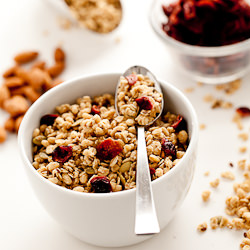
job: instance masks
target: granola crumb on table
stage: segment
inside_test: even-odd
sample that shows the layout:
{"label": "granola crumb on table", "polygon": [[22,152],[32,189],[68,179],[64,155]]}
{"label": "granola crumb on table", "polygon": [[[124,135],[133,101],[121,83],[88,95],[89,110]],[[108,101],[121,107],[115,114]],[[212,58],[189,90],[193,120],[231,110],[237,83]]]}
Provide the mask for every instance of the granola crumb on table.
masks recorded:
{"label": "granola crumb on table", "polygon": [[205,232],[207,229],[207,224],[208,223],[204,222],[203,223],[198,225],[197,230],[200,232]]}
{"label": "granola crumb on table", "polygon": [[207,202],[209,200],[211,193],[211,191],[207,190],[206,190],[202,192],[202,198],[204,202]]}
{"label": "granola crumb on table", "polygon": [[[127,119],[123,116],[117,116],[114,104],[114,96],[109,94],[93,97],[85,96],[77,99],[76,104],[63,104],[56,107],[58,115],[42,117],[40,127],[36,128],[33,133],[33,167],[44,177],[55,184],[80,192],[93,192],[96,190],[103,190],[109,192],[107,180],[110,182],[112,192],[131,189],[136,186],[136,175],[137,137],[135,123],[135,119]],[[189,140],[186,131],[175,129],[171,126],[177,121],[177,115],[167,112],[152,125],[146,129],[145,134],[150,171],[152,181],[162,176],[175,166],[185,153]],[[91,187],[94,182],[102,187],[96,188]],[[95,177],[105,177],[96,181]]]}

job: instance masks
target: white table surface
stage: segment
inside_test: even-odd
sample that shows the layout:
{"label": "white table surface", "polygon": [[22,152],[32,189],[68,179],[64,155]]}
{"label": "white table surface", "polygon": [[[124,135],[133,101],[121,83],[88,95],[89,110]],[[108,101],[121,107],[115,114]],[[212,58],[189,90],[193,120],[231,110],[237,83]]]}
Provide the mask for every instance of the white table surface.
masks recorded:
{"label": "white table surface", "polygon": [[[208,85],[201,87],[197,87],[196,83],[180,73],[173,65],[165,47],[152,31],[148,21],[148,12],[151,1],[135,0],[126,0],[124,7],[124,21],[118,30],[111,35],[99,36],[85,30],[76,28],[66,31],[59,28],[57,20],[61,15],[58,9],[52,8],[48,1],[20,0],[5,1],[1,0],[0,17],[0,73],[13,64],[12,57],[18,52],[28,49],[39,50],[46,61],[52,63],[53,50],[58,44],[62,45],[67,54],[67,68],[61,78],[66,80],[72,77],[87,74],[100,72],[123,71],[129,66],[136,64],[144,65],[153,71],[158,77],[168,81],[183,91],[189,87],[194,87],[195,91],[186,94],[196,109],[200,123],[206,124],[206,129],[200,132],[198,159],[196,171],[191,189],[181,208],[172,221],[160,234],[145,242],[125,249],[146,250],[151,249],[178,250],[182,249],[189,250],[220,250],[224,249],[231,250],[238,249],[240,242],[243,237],[243,231],[221,229],[214,231],[210,229],[203,234],[197,233],[196,228],[199,223],[206,221],[212,216],[224,214],[225,197],[232,194],[232,182],[222,180],[218,188],[212,191],[211,200],[205,205],[201,200],[201,192],[206,189],[211,189],[208,182],[219,176],[222,171],[232,170],[240,179],[242,175],[238,169],[229,169],[228,164],[230,160],[235,163],[240,159],[249,157],[249,151],[243,155],[238,152],[238,147],[248,143],[242,143],[238,138],[239,131],[231,121],[235,109],[220,109],[212,110],[209,104],[203,101],[204,95],[208,93],[232,102],[235,106],[246,105],[250,106],[250,90],[250,74],[244,78],[241,89],[231,96],[215,90],[214,86]],[[84,243],[67,234],[45,211],[33,193],[25,175],[18,152],[16,136],[11,134],[6,142],[0,146],[0,250],[36,250],[101,249]],[[6,113],[0,110],[0,125],[2,125],[7,117]],[[245,131],[249,133],[249,121],[245,121]],[[209,169],[211,174],[206,178],[203,173]],[[115,41],[120,37],[120,43]]]}

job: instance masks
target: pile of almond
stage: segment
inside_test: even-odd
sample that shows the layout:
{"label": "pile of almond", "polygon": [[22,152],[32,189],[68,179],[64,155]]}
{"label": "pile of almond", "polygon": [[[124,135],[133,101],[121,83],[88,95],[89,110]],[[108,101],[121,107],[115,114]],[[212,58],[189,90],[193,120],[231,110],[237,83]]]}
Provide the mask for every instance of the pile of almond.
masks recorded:
{"label": "pile of almond", "polygon": [[[55,64],[52,67],[46,67],[46,62],[37,60],[39,53],[34,51],[27,51],[19,54],[14,57],[15,65],[7,70],[3,74],[4,81],[0,88],[0,108],[1,108],[10,114],[3,127],[0,126],[0,143],[3,143],[7,137],[7,132],[18,132],[18,130],[24,115],[32,103],[36,101],[42,94],[62,82],[62,81],[56,78],[61,74],[65,67],[65,52],[60,48],[56,48],[54,55]],[[33,62],[31,65],[24,65]]]}

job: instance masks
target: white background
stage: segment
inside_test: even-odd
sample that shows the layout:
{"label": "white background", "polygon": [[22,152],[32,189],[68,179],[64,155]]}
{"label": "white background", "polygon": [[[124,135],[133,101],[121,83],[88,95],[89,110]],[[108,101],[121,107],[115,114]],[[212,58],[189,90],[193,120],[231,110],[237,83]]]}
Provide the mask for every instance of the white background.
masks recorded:
{"label": "white background", "polygon": [[[238,152],[239,145],[247,145],[238,139],[239,132],[232,120],[234,109],[220,109],[212,110],[209,104],[204,102],[203,98],[206,94],[210,93],[217,97],[231,101],[236,107],[241,105],[250,106],[250,90],[250,74],[244,78],[241,89],[231,96],[215,90],[214,86],[208,85],[199,88],[196,83],[184,76],[172,63],[164,44],[158,39],[152,30],[148,21],[148,17],[151,1],[135,0],[126,0],[124,6],[124,21],[117,31],[109,35],[101,36],[76,27],[66,31],[59,28],[57,20],[61,13],[59,9],[55,8],[57,0],[50,1],[14,0],[5,1],[1,0],[0,15],[0,72],[13,64],[12,57],[20,51],[33,49],[41,52],[41,57],[52,64],[54,47],[61,44],[67,54],[67,68],[61,78],[66,80],[76,76],[93,73],[118,71],[122,72],[128,67],[135,64],[141,64],[152,70],[157,77],[168,81],[183,91],[187,88],[194,87],[195,91],[186,94],[196,109],[200,123],[206,124],[206,129],[200,132],[199,148],[197,166],[193,183],[187,198],[171,223],[160,234],[145,242],[125,249],[146,250],[151,249],[178,250],[182,249],[191,250],[218,250],[225,249],[229,250],[238,249],[240,242],[243,237],[243,231],[220,229],[214,231],[210,229],[202,235],[196,231],[197,224],[208,220],[212,216],[224,214],[225,198],[233,193],[231,181],[222,180],[218,188],[212,191],[211,200],[205,205],[201,200],[201,192],[206,189],[210,189],[209,182],[219,176],[222,171],[231,170],[241,179],[242,173],[235,166],[232,170],[227,164],[231,161],[235,163],[240,159],[245,158],[249,159],[249,151],[243,155]],[[0,146],[0,250],[22,249],[27,250],[49,250],[88,249],[92,250],[101,249],[84,243],[69,235],[49,217],[34,195],[26,179],[18,153],[16,135],[10,135],[6,143]],[[0,110],[0,125],[3,125],[8,115]],[[246,119],[244,131],[249,133],[249,121]],[[203,173],[209,169],[211,174],[206,178]],[[115,41],[119,38],[120,42]]]}

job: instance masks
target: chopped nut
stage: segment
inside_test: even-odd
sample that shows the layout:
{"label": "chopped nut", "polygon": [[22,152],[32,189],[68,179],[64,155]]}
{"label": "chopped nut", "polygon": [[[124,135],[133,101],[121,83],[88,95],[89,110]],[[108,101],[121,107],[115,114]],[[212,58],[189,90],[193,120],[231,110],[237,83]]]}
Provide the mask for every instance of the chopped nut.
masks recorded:
{"label": "chopped nut", "polygon": [[204,202],[207,202],[209,200],[211,193],[211,191],[205,190],[207,191],[203,191],[202,194],[202,198]]}
{"label": "chopped nut", "polygon": [[214,181],[210,182],[211,187],[215,188],[218,187],[218,186],[220,182],[220,181],[217,177]]}
{"label": "chopped nut", "polygon": [[233,173],[229,171],[226,171],[221,173],[221,177],[226,178],[224,179],[234,180],[235,178],[234,174]]}

